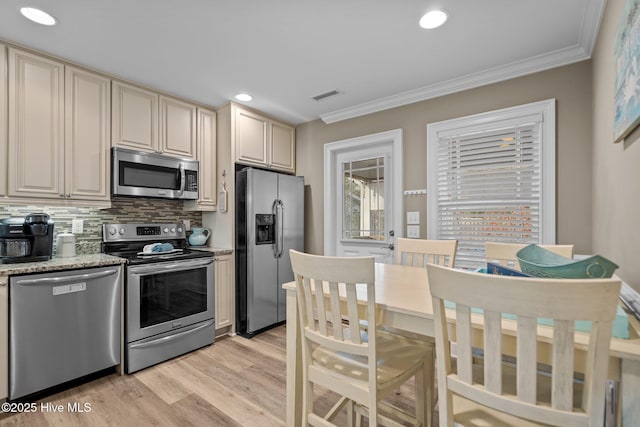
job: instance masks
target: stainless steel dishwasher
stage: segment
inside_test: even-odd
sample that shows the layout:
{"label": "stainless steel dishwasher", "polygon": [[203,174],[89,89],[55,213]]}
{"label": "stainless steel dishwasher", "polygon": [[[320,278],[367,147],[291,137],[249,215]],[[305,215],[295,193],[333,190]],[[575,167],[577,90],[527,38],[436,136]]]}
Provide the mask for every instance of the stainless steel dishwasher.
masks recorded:
{"label": "stainless steel dishwasher", "polygon": [[121,265],[10,277],[9,302],[9,399],[16,399],[77,378],[120,364],[121,298]]}

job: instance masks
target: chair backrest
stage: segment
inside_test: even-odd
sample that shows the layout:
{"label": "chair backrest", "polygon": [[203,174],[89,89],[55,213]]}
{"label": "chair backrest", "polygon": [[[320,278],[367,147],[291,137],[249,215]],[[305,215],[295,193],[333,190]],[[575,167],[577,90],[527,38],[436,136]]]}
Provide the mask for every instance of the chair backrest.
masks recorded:
{"label": "chair backrest", "polygon": [[[520,249],[524,248],[527,244],[493,242],[492,242],[486,242],[485,251],[486,249],[486,258],[487,262],[491,262],[509,267],[511,268],[520,269],[519,263],[516,254]],[[573,256],[574,245],[569,244],[567,245],[538,245],[541,247],[560,255],[571,259]]]}
{"label": "chair backrest", "polygon": [[428,263],[451,267],[455,266],[454,265],[457,247],[457,240],[432,240],[418,239],[398,238],[396,243],[397,259],[397,264],[423,267]]}
{"label": "chair backrest", "polygon": [[[428,282],[433,300],[436,341],[436,354],[439,395],[445,399],[440,409],[440,426],[450,425],[452,392],[494,409],[537,422],[559,425],[603,425],[605,387],[611,331],[620,289],[620,281],[613,279],[592,279],[578,280],[527,278],[474,273],[429,265],[427,269]],[[537,321],[538,317],[553,319],[551,406],[538,404],[536,398]],[[502,374],[501,323],[502,313],[517,315],[516,396],[505,395],[502,391]],[[582,398],[581,411],[573,411],[574,343],[574,324],[576,320],[592,321],[584,372],[585,376]],[[471,307],[482,309],[484,313],[483,336],[485,363],[484,370],[485,386],[474,384],[472,378],[472,328]],[[448,335],[444,303],[445,299],[456,304],[455,311],[457,362],[457,374],[452,373],[449,343],[452,338]]]}
{"label": "chair backrest", "polygon": [[[303,358],[309,361],[310,341],[332,350],[369,357],[369,373],[374,376],[371,380],[375,384],[375,370],[376,313],[374,281],[375,277],[375,266],[374,257],[333,257],[312,255],[290,250],[290,257],[296,285],[299,318],[303,334]],[[363,321],[367,323],[367,340],[362,339],[360,327]],[[358,301],[358,293],[361,300],[366,300],[366,305]]]}

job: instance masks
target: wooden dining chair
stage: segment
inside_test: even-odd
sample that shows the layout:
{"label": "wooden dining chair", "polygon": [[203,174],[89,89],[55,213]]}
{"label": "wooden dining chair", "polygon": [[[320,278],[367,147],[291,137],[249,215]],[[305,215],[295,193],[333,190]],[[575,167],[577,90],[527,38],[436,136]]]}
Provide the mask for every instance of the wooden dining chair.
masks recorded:
{"label": "wooden dining chair", "polygon": [[[592,279],[576,280],[528,278],[494,275],[462,271],[430,265],[426,269],[433,303],[436,343],[440,427],[452,426],[454,420],[461,425],[480,425],[469,419],[484,419],[487,425],[529,425],[525,421],[562,426],[602,426],[604,421],[605,387],[608,367],[610,338],[621,282],[614,279]],[[542,402],[537,399],[537,318],[553,319],[551,367],[551,402]],[[502,313],[515,314],[517,325],[514,332],[517,342],[515,393],[509,394],[503,388],[504,373],[502,361]],[[576,320],[592,321],[584,370],[584,381],[581,398],[574,400],[573,380],[574,376],[574,324]],[[481,325],[485,355],[484,384],[475,383],[473,372],[472,357],[473,336],[476,325]],[[444,300],[455,303],[455,322],[455,338],[449,335]],[[457,343],[457,372],[452,371],[452,362],[448,349],[452,339]],[[471,308],[484,310],[482,314],[472,314]]]}
{"label": "wooden dining chair", "polygon": [[[486,242],[485,247],[487,262],[491,262],[511,268],[520,269],[519,263],[516,254],[520,249],[524,248],[527,244],[492,242]],[[569,258],[573,258],[574,245],[570,244],[564,245],[538,245],[540,246],[562,256]]]}
{"label": "wooden dining chair", "polygon": [[[302,402],[303,425],[328,426],[341,409],[346,407],[350,423],[356,413],[358,426],[363,414],[367,415],[371,426],[383,425],[401,426],[394,418],[424,426],[431,425],[432,409],[424,403],[431,398],[429,384],[434,381],[433,377],[431,353],[423,342],[391,333],[380,328],[375,301],[375,269],[373,257],[329,257],[312,255],[290,250],[290,257],[295,280],[302,339],[302,361],[303,393]],[[397,387],[415,376],[416,411],[414,416],[381,401]],[[317,385],[333,391],[342,396],[326,415],[322,416],[314,413],[313,385]],[[359,326],[363,320],[367,325],[366,331]]]}
{"label": "wooden dining chair", "polygon": [[423,267],[428,263],[451,267],[454,265],[457,247],[457,240],[434,240],[420,239],[398,238],[396,243],[397,255],[397,264]]}

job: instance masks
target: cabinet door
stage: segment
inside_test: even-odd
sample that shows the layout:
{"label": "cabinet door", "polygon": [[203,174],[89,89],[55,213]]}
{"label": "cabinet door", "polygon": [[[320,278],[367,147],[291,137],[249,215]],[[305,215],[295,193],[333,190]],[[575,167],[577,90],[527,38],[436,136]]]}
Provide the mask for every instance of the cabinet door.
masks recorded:
{"label": "cabinet door", "polygon": [[281,170],[288,172],[295,173],[295,129],[280,123],[272,122],[271,124],[270,141],[271,155],[270,168]]}
{"label": "cabinet door", "polygon": [[159,151],[158,134],[158,97],[157,93],[149,91],[117,81],[113,81],[112,88],[112,146],[116,146],[149,152]]}
{"label": "cabinet door", "polygon": [[7,92],[8,88],[7,69],[7,62],[6,47],[0,43],[0,196],[3,196],[7,194],[7,136],[8,132],[7,127]]}
{"label": "cabinet door", "polygon": [[8,178],[9,194],[15,196],[48,197],[64,197],[64,164],[63,160],[64,106],[63,100],[64,92],[64,68],[63,64],[11,48],[9,52],[9,115]]}
{"label": "cabinet door", "polygon": [[198,204],[203,207],[208,206],[215,207],[217,198],[217,185],[216,181],[217,175],[217,154],[216,131],[216,113],[202,108],[198,108],[197,115],[197,132],[198,148],[197,157],[199,161],[199,197]]}
{"label": "cabinet door", "polygon": [[110,146],[109,136],[110,126],[110,80],[98,75],[67,66],[65,70],[65,189],[68,197],[76,199],[110,200],[109,184]]}
{"label": "cabinet door", "polygon": [[268,120],[265,118],[253,113],[236,108],[234,117],[235,119],[235,160],[240,163],[264,166],[268,166],[267,135],[267,130]]}
{"label": "cabinet door", "polygon": [[8,317],[8,276],[4,275],[0,275],[0,400],[6,399],[8,396]]}
{"label": "cabinet door", "polygon": [[160,96],[159,100],[160,104],[160,148],[162,152],[179,157],[196,159],[196,108],[194,105],[172,98]]}
{"label": "cabinet door", "polygon": [[234,287],[232,273],[232,255],[222,255],[216,257],[215,282],[215,319],[216,329],[231,326],[233,322],[234,310]]}

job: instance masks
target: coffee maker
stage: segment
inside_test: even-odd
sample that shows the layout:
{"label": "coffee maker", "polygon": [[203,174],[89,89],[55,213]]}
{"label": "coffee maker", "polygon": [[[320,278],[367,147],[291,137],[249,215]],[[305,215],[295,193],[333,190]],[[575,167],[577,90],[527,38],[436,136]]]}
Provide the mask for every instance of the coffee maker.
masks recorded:
{"label": "coffee maker", "polygon": [[53,242],[54,228],[54,224],[49,215],[45,213],[32,213],[23,218],[19,217],[4,218],[0,220],[0,263],[13,263],[24,262],[45,261],[51,259]]}

